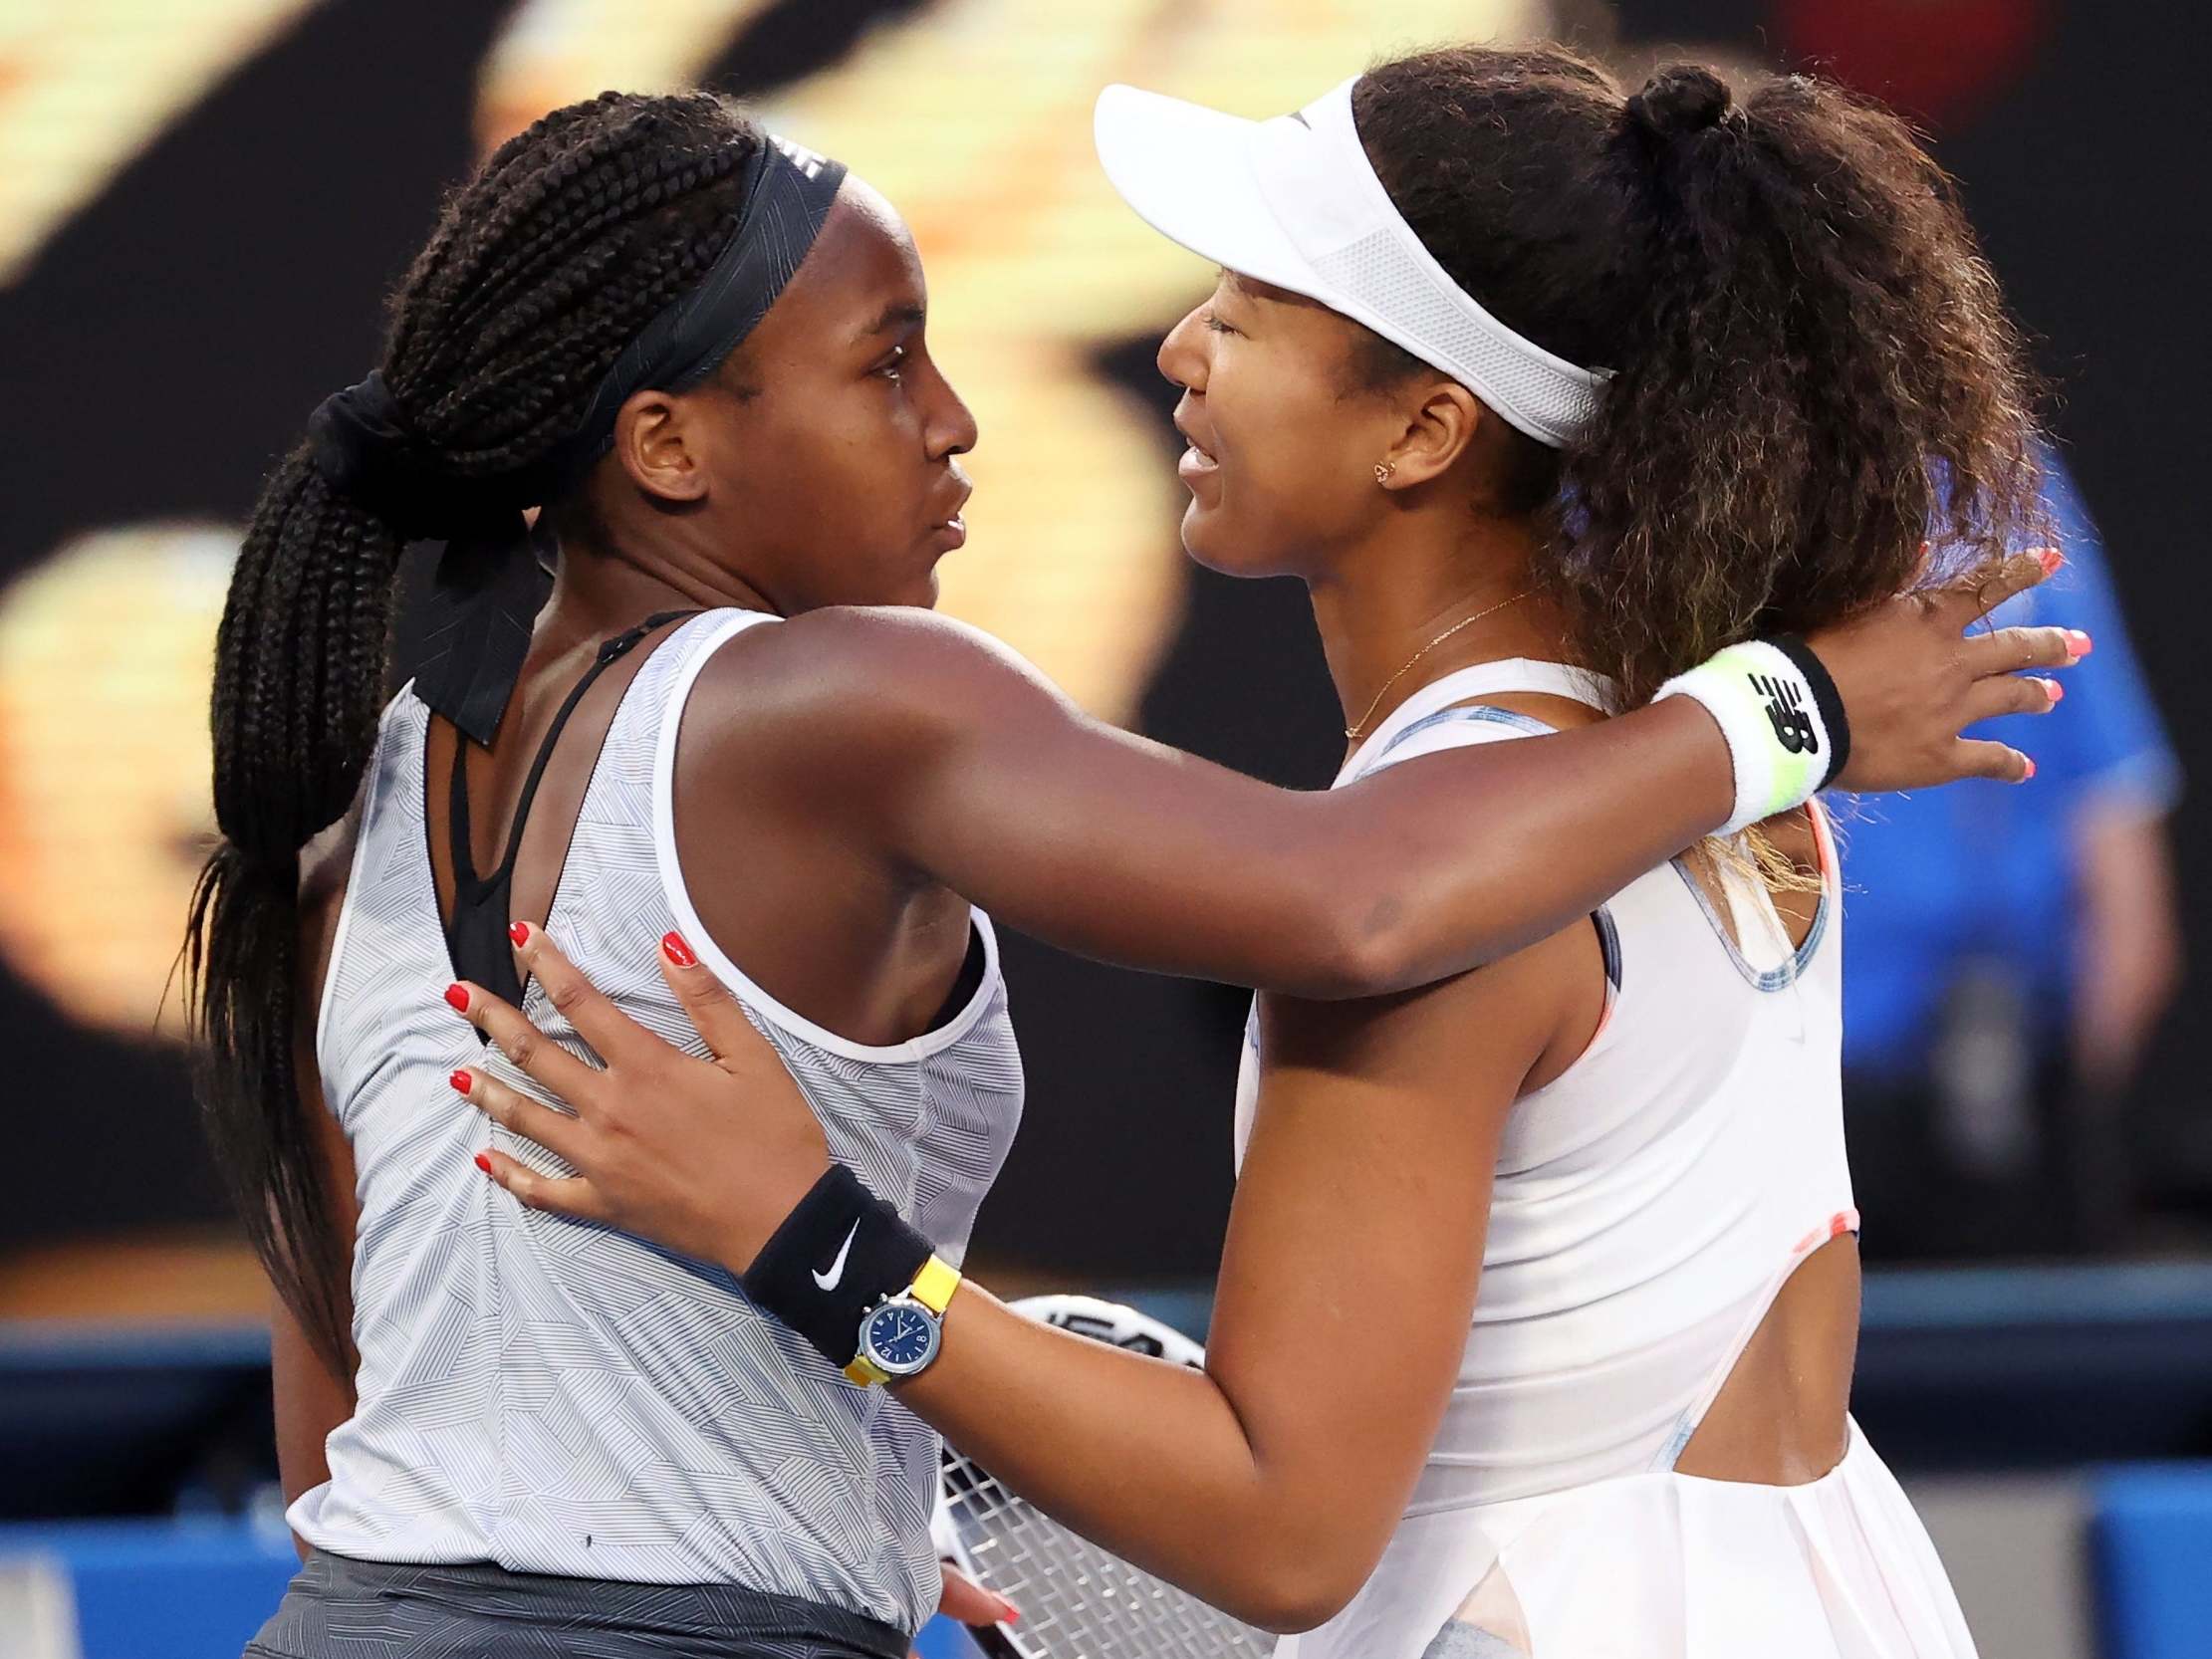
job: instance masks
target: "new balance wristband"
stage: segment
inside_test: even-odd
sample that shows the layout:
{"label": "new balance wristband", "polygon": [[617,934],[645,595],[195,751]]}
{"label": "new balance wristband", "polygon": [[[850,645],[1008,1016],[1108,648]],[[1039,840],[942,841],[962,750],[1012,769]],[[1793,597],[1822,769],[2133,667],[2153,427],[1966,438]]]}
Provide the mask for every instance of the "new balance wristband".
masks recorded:
{"label": "new balance wristband", "polygon": [[833,1164],[780,1226],[740,1280],[746,1295],[760,1307],[806,1338],[841,1371],[856,1358],[862,1315],[883,1298],[904,1292],[931,1255],[930,1244],[844,1165]]}
{"label": "new balance wristband", "polygon": [[1804,640],[1793,635],[1727,646],[1704,663],[1662,684],[1652,701],[1686,695],[1699,702],[1718,723],[1730,751],[1735,779],[1735,811],[1718,832],[1727,836],[1808,801],[1839,774],[1848,759],[1849,739],[1845,714],[1832,678]]}

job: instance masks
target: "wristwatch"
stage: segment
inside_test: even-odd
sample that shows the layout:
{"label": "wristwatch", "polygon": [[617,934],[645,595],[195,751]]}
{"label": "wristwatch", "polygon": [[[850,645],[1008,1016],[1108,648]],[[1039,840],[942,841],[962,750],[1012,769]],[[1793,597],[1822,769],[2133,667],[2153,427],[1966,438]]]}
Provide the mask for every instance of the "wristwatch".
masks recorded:
{"label": "wristwatch", "polygon": [[938,1353],[944,1310],[962,1280],[959,1271],[932,1254],[903,1293],[879,1299],[860,1318],[857,1354],[844,1370],[849,1380],[863,1386],[910,1378],[928,1366]]}

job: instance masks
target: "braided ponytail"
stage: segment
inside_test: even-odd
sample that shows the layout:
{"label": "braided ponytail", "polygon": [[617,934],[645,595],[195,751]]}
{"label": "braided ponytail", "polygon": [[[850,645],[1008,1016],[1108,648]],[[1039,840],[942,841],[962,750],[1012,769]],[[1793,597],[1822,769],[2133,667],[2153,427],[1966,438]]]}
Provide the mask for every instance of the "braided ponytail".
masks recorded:
{"label": "braided ponytail", "polygon": [[[350,1369],[343,1287],[348,1269],[316,1132],[298,1093],[300,849],[349,811],[373,748],[387,662],[394,575],[408,539],[456,534],[486,516],[544,503],[545,464],[578,427],[594,389],[636,330],[701,278],[737,223],[737,173],[765,139],[749,118],[707,94],[657,98],[611,93],[554,113],[503,145],[449,201],[393,302],[384,361],[374,376],[320,409],[310,435],[269,477],[243,541],[218,633],[211,709],[214,807],[221,839],[192,894],[185,953],[198,1093],[216,1155],[256,1250],[288,1305],[332,1364]],[[333,429],[366,418],[390,428],[384,471],[349,463]]]}

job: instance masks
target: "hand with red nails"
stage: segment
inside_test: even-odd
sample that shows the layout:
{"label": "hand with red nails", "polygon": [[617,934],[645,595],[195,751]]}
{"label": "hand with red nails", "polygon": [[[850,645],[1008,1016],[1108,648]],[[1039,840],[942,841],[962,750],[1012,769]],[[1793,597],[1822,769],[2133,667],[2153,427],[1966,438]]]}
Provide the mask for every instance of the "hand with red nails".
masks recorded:
{"label": "hand with red nails", "polygon": [[[574,1110],[567,1116],[476,1068],[454,1070],[449,1084],[511,1133],[536,1141],[576,1170],[570,1177],[547,1177],[496,1148],[476,1155],[476,1165],[525,1205],[609,1225],[740,1273],[829,1162],[818,1120],[772,1049],[678,933],[661,939],[661,972],[712,1055],[704,1060],[676,1050],[628,1020],[535,927],[517,921],[510,930],[521,970],[542,984],[551,1003],[607,1064],[598,1070],[550,1040],[512,1006],[476,985],[453,985],[446,997],[515,1066]],[[939,1611],[960,1623],[979,1626],[1018,1621],[1018,1608],[946,1562]]]}
{"label": "hand with red nails", "polygon": [[516,924],[518,966],[605,1064],[600,1069],[551,1040],[514,1007],[475,984],[457,986],[460,1011],[515,1066],[571,1109],[567,1113],[538,1101],[479,1068],[453,1073],[452,1085],[502,1127],[545,1148],[576,1171],[568,1177],[546,1176],[495,1147],[477,1160],[500,1186],[532,1208],[613,1226],[740,1274],[830,1163],[825,1138],[812,1107],[738,1003],[675,933],[663,938],[659,965],[672,992],[710,1053],[705,1059],[678,1050],[631,1021],[589,982],[538,927]]}

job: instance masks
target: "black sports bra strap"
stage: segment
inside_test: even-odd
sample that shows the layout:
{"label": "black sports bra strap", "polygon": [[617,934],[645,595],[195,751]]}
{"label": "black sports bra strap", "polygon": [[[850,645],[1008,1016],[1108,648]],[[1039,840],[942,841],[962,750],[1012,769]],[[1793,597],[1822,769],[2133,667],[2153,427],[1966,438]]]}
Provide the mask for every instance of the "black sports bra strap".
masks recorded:
{"label": "black sports bra strap", "polygon": [[600,676],[613,664],[655,629],[671,621],[693,615],[693,610],[656,613],[632,628],[602,642],[594,661],[563,700],[535,756],[518,800],[501,861],[489,876],[479,876],[474,865],[472,846],[473,835],[465,780],[466,741],[456,741],[450,782],[449,823],[456,886],[466,881],[482,889],[511,877],[531,808],[555,748],[573,712]]}
{"label": "black sports bra strap", "polygon": [[523,992],[506,939],[514,868],[537,792],[561,735],[582,699],[606,670],[657,628],[696,612],[672,611],[657,614],[601,644],[592,664],[565,697],[535,755],[516,805],[507,842],[498,866],[488,875],[479,875],[473,861],[471,821],[465,773],[468,738],[457,733],[449,786],[449,835],[454,883],[453,913],[445,931],[457,976],[479,982],[518,1006]]}

